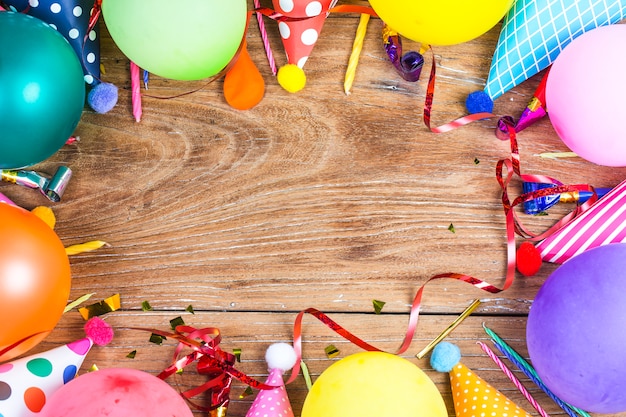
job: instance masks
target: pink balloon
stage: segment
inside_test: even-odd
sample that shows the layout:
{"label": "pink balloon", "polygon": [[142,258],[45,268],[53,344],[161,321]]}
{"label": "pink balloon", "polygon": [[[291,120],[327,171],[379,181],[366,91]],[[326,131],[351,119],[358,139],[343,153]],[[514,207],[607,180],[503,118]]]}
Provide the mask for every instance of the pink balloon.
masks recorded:
{"label": "pink balloon", "polygon": [[84,374],[72,380],[55,392],[47,401],[38,417],[74,417],[97,416],[120,417],[193,417],[191,410],[182,397],[168,384],[155,376],[139,370],[123,368],[110,368]]}
{"label": "pink balloon", "polygon": [[583,34],[572,41],[559,55],[553,64],[546,84],[546,103],[550,120],[559,137],[570,149],[581,157],[598,165],[619,167],[626,166],[626,138],[624,126],[626,119],[626,54],[623,49],[626,44],[626,24],[615,24],[594,29]]}

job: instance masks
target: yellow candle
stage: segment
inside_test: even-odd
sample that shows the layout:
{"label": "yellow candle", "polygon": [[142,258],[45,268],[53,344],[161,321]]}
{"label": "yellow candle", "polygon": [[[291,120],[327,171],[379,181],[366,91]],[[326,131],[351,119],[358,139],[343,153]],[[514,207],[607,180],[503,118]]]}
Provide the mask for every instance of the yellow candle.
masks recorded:
{"label": "yellow candle", "polygon": [[345,94],[349,94],[354,81],[356,69],[361,51],[368,24],[370,18],[369,14],[364,13],[360,15],[360,19],[353,44],[352,51],[349,60],[345,76],[344,87]]}

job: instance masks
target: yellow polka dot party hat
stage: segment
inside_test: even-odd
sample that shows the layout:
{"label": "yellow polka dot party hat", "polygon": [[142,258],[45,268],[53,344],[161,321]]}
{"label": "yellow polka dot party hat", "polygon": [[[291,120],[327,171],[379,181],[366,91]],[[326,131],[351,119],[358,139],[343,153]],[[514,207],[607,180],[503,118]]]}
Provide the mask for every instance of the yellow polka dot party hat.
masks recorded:
{"label": "yellow polka dot party hat", "polygon": [[529,414],[476,374],[466,366],[460,362],[461,354],[458,346],[447,342],[441,342],[434,349],[431,358],[431,365],[437,372],[449,372],[456,417],[531,417]]}

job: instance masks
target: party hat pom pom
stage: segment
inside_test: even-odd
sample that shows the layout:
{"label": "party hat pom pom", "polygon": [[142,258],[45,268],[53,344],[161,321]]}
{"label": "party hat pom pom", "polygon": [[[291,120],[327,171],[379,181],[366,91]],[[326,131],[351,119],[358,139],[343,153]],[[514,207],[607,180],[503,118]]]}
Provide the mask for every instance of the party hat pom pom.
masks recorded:
{"label": "party hat pom pom", "polygon": [[294,348],[290,344],[284,343],[277,343],[270,345],[266,352],[265,359],[268,364],[268,369],[278,369],[284,371],[291,369],[295,365],[297,358]]}
{"label": "party hat pom pom", "polygon": [[116,105],[118,98],[118,89],[114,84],[102,82],[91,89],[87,98],[88,103],[95,112],[103,114],[108,112]]}
{"label": "party hat pom pom", "polygon": [[301,68],[294,64],[288,64],[281,67],[278,71],[277,76],[277,80],[280,85],[287,91],[291,93],[295,93],[303,89],[306,83],[306,76],[304,72]]}
{"label": "party hat pom pom", "polygon": [[85,332],[88,338],[92,340],[94,344],[101,346],[107,345],[113,338],[114,333],[112,327],[102,319],[96,316],[97,317],[93,317],[87,321],[84,327]]}
{"label": "party hat pom pom", "polygon": [[468,96],[465,103],[467,111],[471,114],[479,113],[483,112],[492,113],[494,105],[493,100],[484,92],[484,91],[481,90],[470,93]]}
{"label": "party hat pom pom", "polygon": [[540,269],[542,264],[542,260],[540,252],[531,242],[526,241],[521,244],[516,253],[517,262],[516,263],[517,269],[523,276],[534,276]]}
{"label": "party hat pom pom", "polygon": [[458,346],[448,342],[441,342],[434,347],[431,357],[430,362],[433,369],[439,372],[450,372],[460,361],[462,355]]}

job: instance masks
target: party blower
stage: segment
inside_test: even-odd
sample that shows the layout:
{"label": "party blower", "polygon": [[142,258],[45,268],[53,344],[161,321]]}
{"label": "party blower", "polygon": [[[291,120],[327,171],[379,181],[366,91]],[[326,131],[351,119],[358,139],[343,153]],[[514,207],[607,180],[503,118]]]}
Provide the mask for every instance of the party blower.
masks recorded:
{"label": "party blower", "polygon": [[[531,215],[535,215],[544,212],[558,203],[573,203],[582,204],[593,196],[593,192],[587,191],[574,191],[570,192],[554,194],[540,197],[523,202],[524,213]],[[542,189],[544,189],[556,187],[556,184],[549,183],[527,182],[523,182],[522,189],[524,194]],[[594,188],[599,199],[600,198],[607,194],[612,188]]]}
{"label": "party blower", "polygon": [[44,174],[29,170],[0,170],[0,180],[16,184],[33,189],[37,189],[52,202],[59,202],[64,193],[67,186],[72,175],[72,171],[67,166],[59,166],[53,176],[49,178]]}

